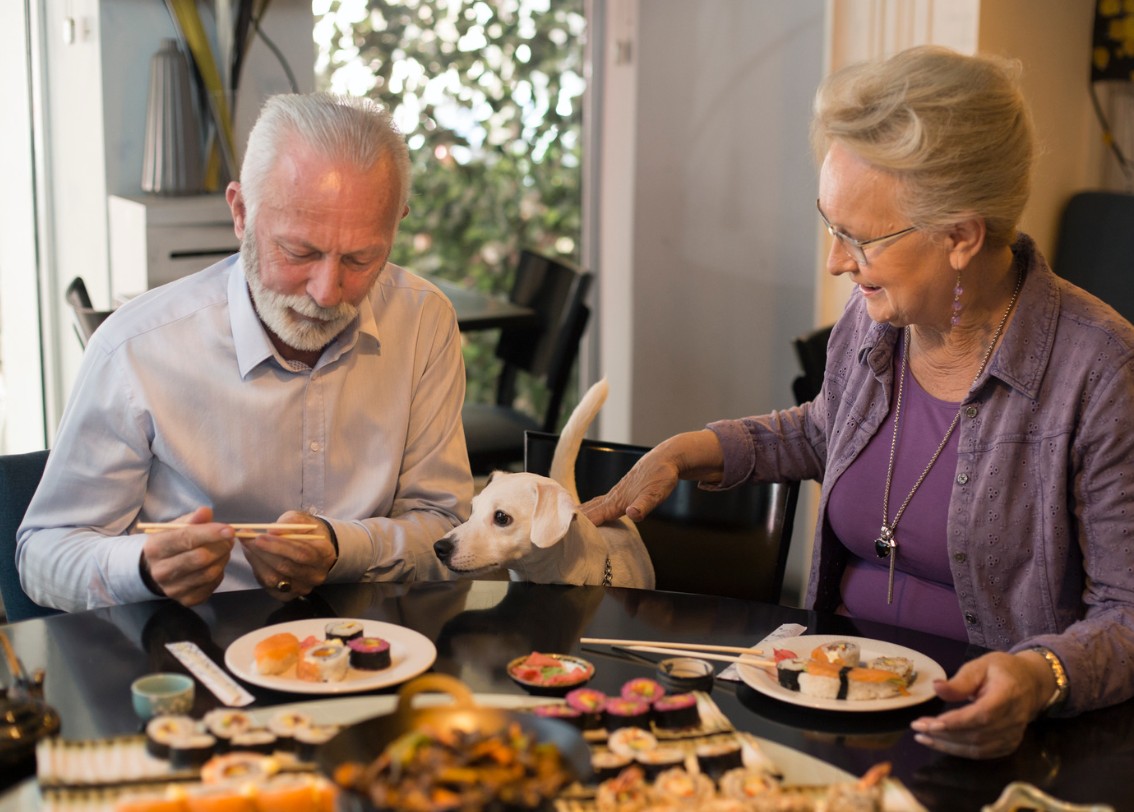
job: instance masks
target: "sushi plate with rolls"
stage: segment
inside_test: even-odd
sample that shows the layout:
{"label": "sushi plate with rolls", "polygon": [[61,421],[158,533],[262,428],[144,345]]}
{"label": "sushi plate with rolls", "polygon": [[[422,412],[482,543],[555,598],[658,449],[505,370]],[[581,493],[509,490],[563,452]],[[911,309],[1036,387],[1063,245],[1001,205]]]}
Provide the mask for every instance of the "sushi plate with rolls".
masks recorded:
{"label": "sushi plate with rolls", "polygon": [[825,635],[805,635],[776,641],[774,645],[774,665],[762,667],[742,663],[738,665],[739,675],[746,684],[764,695],[795,705],[817,709],[850,712],[884,711],[913,706],[934,698],[933,681],[947,678],[944,669],[933,659],[912,649],[883,641],[849,636]]}
{"label": "sushi plate with rolls", "polygon": [[422,673],[434,664],[437,653],[432,641],[414,630],[387,622],[359,619],[325,618],[300,620],[272,625],[246,634],[234,641],[225,651],[225,664],[236,677],[258,686],[294,693],[328,695],[361,692],[397,685]]}

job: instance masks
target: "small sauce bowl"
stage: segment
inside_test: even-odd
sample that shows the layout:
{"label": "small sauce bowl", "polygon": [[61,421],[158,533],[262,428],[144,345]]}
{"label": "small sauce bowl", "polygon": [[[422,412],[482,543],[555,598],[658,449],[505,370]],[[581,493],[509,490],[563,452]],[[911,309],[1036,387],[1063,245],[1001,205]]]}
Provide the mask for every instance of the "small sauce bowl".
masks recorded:
{"label": "small sauce bowl", "polygon": [[190,713],[193,705],[195,693],[195,680],[188,675],[177,673],[152,673],[136,679],[131,685],[132,703],[136,714],[144,721],[158,715],[177,715]]}
{"label": "small sauce bowl", "polygon": [[708,691],[712,689],[715,679],[715,672],[712,664],[705,660],[691,657],[676,657],[660,661],[657,666],[658,681],[668,689],[677,692],[684,692],[697,690]]}

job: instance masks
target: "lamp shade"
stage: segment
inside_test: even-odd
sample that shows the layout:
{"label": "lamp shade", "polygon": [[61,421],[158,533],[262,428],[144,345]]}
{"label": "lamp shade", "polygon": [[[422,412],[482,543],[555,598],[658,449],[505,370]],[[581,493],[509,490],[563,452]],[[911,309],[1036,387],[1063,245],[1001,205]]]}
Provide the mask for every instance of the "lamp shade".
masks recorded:
{"label": "lamp shade", "polygon": [[202,130],[190,79],[188,64],[175,39],[166,39],[152,58],[141,185],[143,191],[166,195],[197,194],[204,190],[204,166],[202,154]]}

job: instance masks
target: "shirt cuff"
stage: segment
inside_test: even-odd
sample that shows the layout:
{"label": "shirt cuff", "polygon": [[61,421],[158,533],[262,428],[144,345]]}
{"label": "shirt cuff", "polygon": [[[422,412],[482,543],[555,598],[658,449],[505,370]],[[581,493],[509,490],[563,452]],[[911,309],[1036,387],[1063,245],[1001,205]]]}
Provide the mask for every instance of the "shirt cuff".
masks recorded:
{"label": "shirt cuff", "polygon": [[333,537],[337,542],[337,559],[327,574],[327,583],[360,581],[371,565],[372,542],[370,534],[361,523],[337,521],[323,516],[316,516],[327,525]]}
{"label": "shirt cuff", "polygon": [[753,439],[746,425],[740,420],[721,420],[709,424],[705,427],[716,435],[722,449],[724,463],[720,483],[710,483],[700,482],[699,487],[706,490],[725,490],[735,486],[749,479],[754,469],[755,455]]}

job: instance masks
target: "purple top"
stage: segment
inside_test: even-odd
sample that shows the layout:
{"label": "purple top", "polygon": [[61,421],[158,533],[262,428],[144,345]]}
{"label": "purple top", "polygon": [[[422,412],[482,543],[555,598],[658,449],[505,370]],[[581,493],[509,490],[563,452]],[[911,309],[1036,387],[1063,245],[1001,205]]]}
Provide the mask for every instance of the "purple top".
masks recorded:
{"label": "purple top", "polygon": [[[967,641],[967,635],[951,574],[946,541],[949,496],[957,464],[958,433],[956,429],[899,520],[895,536],[898,543],[892,604],[887,604],[890,560],[876,557],[874,541],[879,536],[894,417],[892,408],[884,424],[831,489],[827,512],[832,530],[849,552],[841,586],[842,604],[838,610],[854,617],[870,619]],[[961,404],[939,400],[928,394],[907,368],[902,400],[898,439],[887,520],[891,522],[954,419]],[[903,350],[895,354],[895,365],[901,364]],[[901,366],[895,366],[895,386]]]}
{"label": "purple top", "polygon": [[[1134,327],[1101,301],[1053,274],[1030,238],[1022,234],[1013,246],[1016,270],[1025,275],[1016,311],[995,354],[964,404],[957,431],[957,462],[947,504],[946,537],[950,571],[969,641],[988,648],[1015,651],[1034,645],[1047,646],[1060,658],[1068,673],[1070,692],[1060,714],[1071,715],[1134,697],[1134,376]],[[744,481],[822,480],[806,605],[822,611],[836,611],[848,555],[833,531],[827,510],[832,489],[874,436],[884,431],[893,383],[893,349],[900,330],[872,321],[857,290],[831,335],[822,393],[811,403],[766,415],[710,424],[724,451],[723,489]]]}

